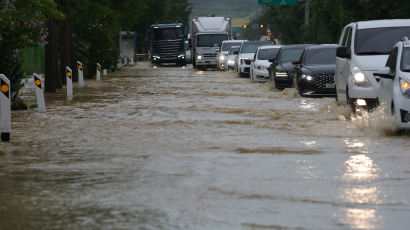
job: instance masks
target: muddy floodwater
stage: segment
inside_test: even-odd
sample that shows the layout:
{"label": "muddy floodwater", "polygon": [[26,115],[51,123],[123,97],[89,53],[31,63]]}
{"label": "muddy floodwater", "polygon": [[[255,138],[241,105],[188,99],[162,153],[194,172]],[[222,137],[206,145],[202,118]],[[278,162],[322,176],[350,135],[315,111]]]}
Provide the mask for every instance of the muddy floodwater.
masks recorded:
{"label": "muddy floodwater", "polygon": [[[0,143],[0,149],[6,153],[0,155],[0,229],[266,229],[410,229],[410,136],[396,134],[389,128],[392,121],[385,119],[380,111],[351,116],[344,106],[336,104],[333,98],[299,98],[294,89],[279,91],[266,84],[256,84],[245,78],[239,78],[233,72],[195,71],[190,65],[186,68],[165,66],[154,68],[148,63],[141,62],[136,65],[123,68],[120,72],[104,78],[100,81],[88,80],[84,89],[75,84],[73,101],[66,100],[64,91],[46,95],[47,113],[38,113],[35,109],[12,112],[11,143]],[[25,96],[30,99],[30,91]]]}

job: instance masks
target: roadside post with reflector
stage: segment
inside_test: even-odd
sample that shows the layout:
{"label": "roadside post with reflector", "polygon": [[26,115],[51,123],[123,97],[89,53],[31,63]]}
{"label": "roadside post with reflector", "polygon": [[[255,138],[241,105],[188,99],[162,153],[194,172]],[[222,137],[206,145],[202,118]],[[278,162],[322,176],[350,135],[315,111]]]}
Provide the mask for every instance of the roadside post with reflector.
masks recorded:
{"label": "roadside post with reflector", "polygon": [[67,97],[68,99],[72,99],[73,98],[73,94],[72,77],[72,72],[71,68],[67,66],[66,69],[66,79],[67,93]]}
{"label": "roadside post with reflector", "polygon": [[80,86],[84,86],[83,68],[83,66],[81,62],[79,61],[77,61],[78,74],[79,84]]}
{"label": "roadside post with reflector", "polygon": [[103,69],[103,76],[107,76],[107,69]]}
{"label": "roadside post with reflector", "polygon": [[34,73],[34,82],[35,92],[37,100],[38,112],[46,112],[44,96],[43,91],[42,79],[38,74]]}
{"label": "roadside post with reflector", "polygon": [[100,80],[101,78],[101,66],[98,62],[97,64],[97,69],[96,76],[96,80]]}
{"label": "roadside post with reflector", "polygon": [[1,89],[0,98],[0,124],[1,136],[1,140],[6,142],[10,141],[11,121],[11,112],[10,91],[10,82],[8,78],[4,75],[0,73],[0,91]]}

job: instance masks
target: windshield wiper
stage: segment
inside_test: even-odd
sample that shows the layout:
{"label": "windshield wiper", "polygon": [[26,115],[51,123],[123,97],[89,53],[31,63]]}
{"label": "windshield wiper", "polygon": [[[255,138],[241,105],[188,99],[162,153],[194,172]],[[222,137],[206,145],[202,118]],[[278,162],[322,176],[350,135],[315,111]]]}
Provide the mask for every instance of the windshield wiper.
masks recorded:
{"label": "windshield wiper", "polygon": [[356,54],[361,55],[379,55],[383,54],[387,55],[388,53],[377,51],[369,51],[367,52],[360,52]]}

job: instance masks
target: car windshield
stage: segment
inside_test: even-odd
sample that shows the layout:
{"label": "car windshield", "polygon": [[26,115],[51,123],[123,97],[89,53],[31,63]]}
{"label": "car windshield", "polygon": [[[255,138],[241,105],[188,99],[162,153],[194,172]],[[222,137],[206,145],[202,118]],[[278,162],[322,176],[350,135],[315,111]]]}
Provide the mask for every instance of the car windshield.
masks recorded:
{"label": "car windshield", "polygon": [[278,61],[283,63],[284,62],[292,62],[299,61],[301,55],[304,49],[304,47],[299,47],[301,48],[297,48],[283,49],[282,50],[279,55],[281,55],[278,57]]}
{"label": "car windshield", "polygon": [[232,46],[238,46],[242,44],[239,42],[226,42],[222,44],[221,50],[224,51],[229,51]]}
{"label": "car windshield", "polygon": [[258,53],[258,57],[256,57],[260,60],[268,60],[273,58],[276,57],[277,54],[279,50],[279,48],[270,48],[266,49],[260,49]]}
{"label": "car windshield", "polygon": [[169,28],[165,29],[155,29],[153,30],[154,40],[160,40],[175,39],[179,39],[183,34],[183,33],[181,28]]}
{"label": "car windshield", "polygon": [[230,52],[229,50],[229,55],[234,55],[234,52],[238,52],[240,49],[239,45],[238,47],[231,47]]}
{"label": "car windshield", "polygon": [[335,64],[336,62],[336,47],[332,47],[333,48],[308,49],[306,52],[303,62],[304,65],[326,65]]}
{"label": "car windshield", "polygon": [[197,46],[200,47],[221,47],[222,41],[229,39],[227,34],[200,34],[199,36],[198,34]]}
{"label": "car windshield", "polygon": [[267,45],[271,45],[273,44],[265,43],[244,43],[242,46],[240,53],[255,53],[258,47],[261,46]]}
{"label": "car windshield", "polygon": [[390,28],[381,28],[363,29],[359,29],[356,31],[355,50],[355,54],[360,55],[381,55],[385,54],[385,55],[389,54],[394,44],[401,40],[404,36],[410,37],[410,27],[392,27]]}
{"label": "car windshield", "polygon": [[404,48],[403,51],[401,61],[401,68],[400,66],[401,71],[406,72],[410,72],[410,48]]}

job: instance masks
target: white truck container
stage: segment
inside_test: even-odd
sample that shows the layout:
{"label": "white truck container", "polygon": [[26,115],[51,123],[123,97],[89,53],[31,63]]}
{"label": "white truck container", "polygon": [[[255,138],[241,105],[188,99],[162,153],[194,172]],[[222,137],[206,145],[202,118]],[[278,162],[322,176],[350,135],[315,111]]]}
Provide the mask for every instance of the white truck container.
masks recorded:
{"label": "white truck container", "polygon": [[192,46],[191,51],[193,67],[196,68],[217,67],[216,58],[220,50],[223,41],[232,39],[232,22],[231,18],[227,17],[197,17],[192,20],[191,25],[191,42]]}

